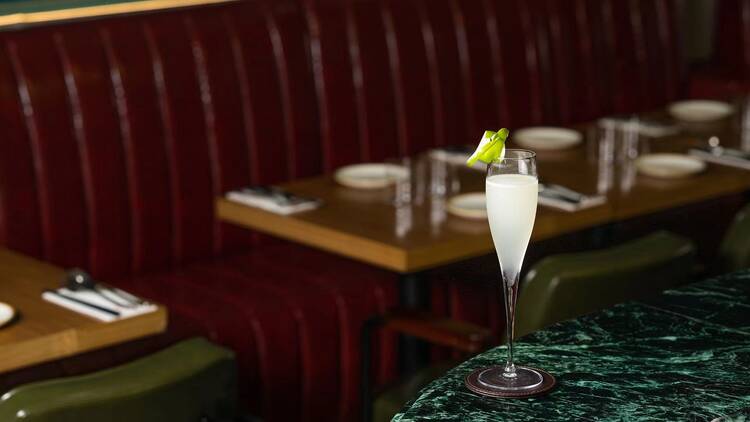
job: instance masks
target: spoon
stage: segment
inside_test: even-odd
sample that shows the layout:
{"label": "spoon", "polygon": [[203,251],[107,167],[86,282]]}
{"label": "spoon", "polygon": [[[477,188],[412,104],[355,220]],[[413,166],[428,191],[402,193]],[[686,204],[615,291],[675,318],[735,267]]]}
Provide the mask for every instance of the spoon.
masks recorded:
{"label": "spoon", "polygon": [[[110,303],[118,306],[129,307],[133,307],[137,305],[131,301],[126,299],[121,296],[116,294],[108,289],[103,288],[96,283],[91,276],[91,275],[81,269],[75,268],[67,272],[64,286],[73,291],[91,291],[96,293]],[[110,296],[103,293],[105,290],[122,301],[117,301],[111,298]]]}

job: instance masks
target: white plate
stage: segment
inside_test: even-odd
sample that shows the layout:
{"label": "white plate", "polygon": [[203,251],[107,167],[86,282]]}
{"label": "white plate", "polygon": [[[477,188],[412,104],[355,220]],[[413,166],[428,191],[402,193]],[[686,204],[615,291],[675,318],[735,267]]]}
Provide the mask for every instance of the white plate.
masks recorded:
{"label": "white plate", "polygon": [[377,189],[384,188],[394,183],[396,179],[408,176],[408,169],[404,167],[392,164],[376,163],[368,163],[366,164],[359,164],[342,167],[335,172],[334,179],[340,184],[349,187],[359,189]]}
{"label": "white plate", "polygon": [[478,192],[458,195],[449,199],[447,206],[447,211],[452,214],[460,217],[472,219],[487,219],[486,201],[486,197],[484,193]]}
{"label": "white plate", "polygon": [[5,303],[0,302],[0,327],[2,327],[9,323],[14,317],[16,313],[14,308],[9,305]]}
{"label": "white plate", "polygon": [[670,104],[668,108],[669,113],[677,119],[689,122],[708,122],[722,119],[732,114],[733,108],[731,105],[723,102],[708,100],[688,100]]}
{"label": "white plate", "polygon": [[579,144],[582,142],[582,135],[578,132],[570,129],[554,127],[531,127],[515,131],[511,136],[511,142],[514,142],[523,147],[535,150],[557,150],[570,148]]}
{"label": "white plate", "polygon": [[704,162],[696,158],[682,154],[661,153],[657,154],[644,155],[638,158],[635,163],[637,170],[641,173],[648,176],[660,178],[667,178],[671,179],[687,177],[691,175],[696,174],[704,170],[706,166]]}

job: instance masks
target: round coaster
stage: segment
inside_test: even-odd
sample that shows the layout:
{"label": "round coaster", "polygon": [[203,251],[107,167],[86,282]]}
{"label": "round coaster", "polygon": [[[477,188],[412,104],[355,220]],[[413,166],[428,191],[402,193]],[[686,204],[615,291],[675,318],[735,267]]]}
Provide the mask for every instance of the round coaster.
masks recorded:
{"label": "round coaster", "polygon": [[518,398],[523,398],[541,395],[547,393],[556,385],[556,381],[554,377],[546,371],[537,368],[527,367],[538,372],[542,375],[542,383],[538,386],[532,389],[516,392],[505,392],[487,388],[478,381],[479,374],[484,371],[491,368],[503,368],[499,366],[491,367],[479,368],[468,375],[465,379],[465,384],[468,389],[478,394],[493,397]]}

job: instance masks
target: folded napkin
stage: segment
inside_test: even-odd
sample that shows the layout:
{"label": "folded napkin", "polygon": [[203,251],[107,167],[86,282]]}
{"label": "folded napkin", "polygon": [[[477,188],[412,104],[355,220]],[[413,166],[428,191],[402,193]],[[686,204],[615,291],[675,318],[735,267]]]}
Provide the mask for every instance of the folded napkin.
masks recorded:
{"label": "folded napkin", "polygon": [[606,197],[601,195],[586,195],[572,190],[562,186],[550,184],[540,184],[538,201],[541,205],[569,212],[573,212],[597,206],[606,202]]}
{"label": "folded napkin", "polygon": [[318,208],[323,202],[317,199],[301,197],[284,191],[276,187],[256,186],[228,192],[225,197],[232,201],[278,214],[284,215],[288,215]]}
{"label": "folded napkin", "polygon": [[[434,160],[443,161],[455,165],[465,165],[468,159],[474,151],[472,147],[468,146],[447,146],[443,147],[440,147],[430,150],[429,157]],[[486,171],[486,164],[478,161],[470,168],[481,171]]]}
{"label": "folded napkin", "polygon": [[[93,318],[105,322],[109,322],[124,319],[151,312],[157,310],[157,305],[146,303],[132,307],[118,306],[100,296],[98,292],[89,290],[75,291],[65,288],[58,288],[60,289],[46,291],[42,293],[42,298],[46,301],[73,311]],[[110,293],[102,292],[112,298]],[[122,300],[117,300],[115,295],[115,302],[122,302]]]}
{"label": "folded napkin", "polygon": [[708,162],[750,170],[750,152],[746,152],[739,150],[720,147],[708,147],[704,148],[694,148],[689,150],[689,154]]}
{"label": "folded napkin", "polygon": [[657,138],[674,135],[679,132],[679,127],[675,125],[655,121],[643,120],[632,121],[626,118],[608,117],[599,120],[599,124],[605,126],[609,125],[618,130],[627,130],[629,124],[636,125],[639,134],[653,138]]}

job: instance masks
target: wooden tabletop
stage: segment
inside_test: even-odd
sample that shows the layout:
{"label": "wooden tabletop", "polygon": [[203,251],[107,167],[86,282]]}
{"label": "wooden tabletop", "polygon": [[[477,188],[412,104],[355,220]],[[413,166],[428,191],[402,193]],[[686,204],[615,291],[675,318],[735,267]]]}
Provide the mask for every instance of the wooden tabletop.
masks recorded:
{"label": "wooden tabletop", "polygon": [[[432,198],[414,206],[398,208],[392,205],[393,191],[388,189],[368,191],[352,189],[338,185],[330,175],[280,185],[292,193],[324,199],[325,205],[319,209],[290,216],[282,216],[217,198],[217,214],[222,220],[402,273],[407,273],[435,267],[494,251],[487,221],[466,220],[446,213],[444,200]],[[561,151],[537,151],[538,174],[544,182],[561,184],[585,193],[595,194],[611,178],[611,186],[606,189],[607,203],[601,206],[571,213],[540,206],[538,210],[532,240],[541,240],[597,226],[726,195],[750,191],[750,171],[709,163],[705,172],[688,178],[671,180],[653,178],[637,174],[632,159],[615,160],[611,165],[600,159],[601,134],[592,129],[593,124],[574,127],[584,135],[585,142],[577,147]],[[738,146],[741,141],[738,120],[733,117],[722,122],[706,125],[681,124],[681,131],[679,135],[653,139],[640,137],[638,154],[660,152],[686,152],[690,147],[705,146],[710,136],[719,136],[723,146]],[[484,173],[457,166],[456,177],[460,180],[461,192],[484,191]],[[648,118],[663,118],[663,113],[651,113]]]}
{"label": "wooden tabletop", "polygon": [[65,271],[56,267],[0,248],[0,302],[8,303],[18,311],[17,319],[9,325],[0,329],[0,373],[104,347],[118,344],[165,331],[167,324],[167,310],[161,306],[154,312],[109,323],[103,323],[65,309],[42,300],[41,294],[44,289],[59,287]]}

